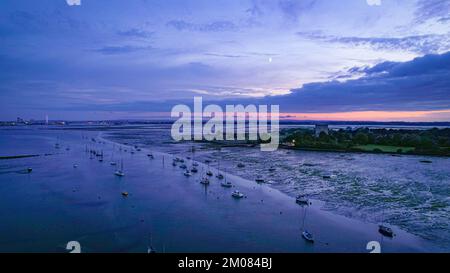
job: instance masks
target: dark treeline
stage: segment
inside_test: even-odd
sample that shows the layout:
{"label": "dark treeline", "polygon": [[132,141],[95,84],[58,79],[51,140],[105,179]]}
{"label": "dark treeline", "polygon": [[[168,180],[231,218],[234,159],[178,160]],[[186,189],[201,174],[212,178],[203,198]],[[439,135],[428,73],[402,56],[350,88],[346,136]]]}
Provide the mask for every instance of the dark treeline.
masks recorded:
{"label": "dark treeline", "polygon": [[352,151],[381,152],[418,154],[441,155],[450,155],[450,128],[442,129],[435,128],[427,130],[395,129],[376,129],[361,128],[354,130],[348,129],[330,130],[328,135],[323,132],[316,138],[314,131],[309,129],[284,129],[281,133],[283,142],[295,147],[300,148],[322,149]]}

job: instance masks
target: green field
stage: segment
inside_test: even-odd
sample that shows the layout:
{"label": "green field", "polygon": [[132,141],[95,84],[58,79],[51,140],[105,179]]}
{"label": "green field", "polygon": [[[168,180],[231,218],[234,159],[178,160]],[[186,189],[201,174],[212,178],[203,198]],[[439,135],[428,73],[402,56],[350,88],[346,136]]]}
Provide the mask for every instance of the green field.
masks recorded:
{"label": "green field", "polygon": [[397,150],[401,149],[403,153],[409,152],[414,150],[416,148],[412,147],[407,147],[391,146],[377,145],[373,144],[370,144],[366,145],[361,145],[355,146],[353,147],[364,151],[373,151],[376,149],[378,149],[382,151],[383,152],[391,153],[395,153],[398,151]]}

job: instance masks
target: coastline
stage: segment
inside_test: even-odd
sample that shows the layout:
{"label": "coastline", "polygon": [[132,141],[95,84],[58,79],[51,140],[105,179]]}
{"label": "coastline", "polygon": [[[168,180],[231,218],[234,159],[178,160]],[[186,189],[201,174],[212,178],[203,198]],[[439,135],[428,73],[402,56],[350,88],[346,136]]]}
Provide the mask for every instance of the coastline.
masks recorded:
{"label": "coastline", "polygon": [[[439,247],[430,245],[427,241],[400,228],[394,225],[389,225],[396,231],[396,237],[393,239],[387,238],[378,233],[378,225],[373,223],[364,222],[360,220],[346,217],[324,209],[325,202],[311,198],[312,204],[307,207],[309,217],[313,218],[314,224],[310,224],[314,228],[321,229],[324,233],[320,239],[324,248],[319,250],[319,252],[367,252],[368,250],[360,248],[366,240],[373,240],[382,242],[386,248],[401,249],[401,252],[425,252],[432,251],[441,252],[445,250]],[[295,198],[268,184],[259,184],[255,182],[232,174],[227,172],[226,177],[230,178],[233,182],[246,189],[251,190],[259,189],[272,198],[277,199],[280,203],[276,207],[289,207],[290,210],[301,210],[305,208],[295,203]],[[345,248],[337,250],[326,250],[329,245],[337,244],[337,240],[343,246],[350,246]],[[174,157],[172,154],[151,151],[151,149],[143,148],[142,152],[146,151],[159,156]],[[101,138],[105,141],[121,145],[125,144],[108,139],[100,133]],[[352,236],[347,236],[341,235],[343,238],[332,238],[334,234],[344,234],[349,232]],[[201,161],[196,161],[201,167],[206,169],[207,165]],[[218,171],[215,167],[210,167],[214,174]],[[389,249],[385,252],[392,252]],[[353,248],[358,244],[358,248]],[[132,146],[126,145],[130,148]]]}
{"label": "coastline", "polygon": [[[13,164],[32,166],[34,171],[27,175],[10,172],[0,176],[1,181],[15,180],[15,183],[1,183],[1,190],[7,191],[0,211],[5,217],[0,229],[0,252],[15,251],[62,252],[66,241],[79,240],[86,252],[146,252],[150,233],[158,252],[370,252],[365,248],[369,241],[380,241],[383,252],[441,252],[446,251],[432,243],[395,227],[396,237],[392,240],[379,235],[377,225],[363,222],[322,210],[323,203],[315,199],[310,207],[302,207],[295,203],[294,198],[268,185],[262,185],[228,173],[227,178],[248,197],[241,200],[234,200],[230,194],[232,189],[223,189],[215,178],[207,189],[198,182],[199,176],[186,178],[178,167],[171,166],[169,155],[147,149],[134,153],[123,153],[120,157],[124,162],[126,175],[122,178],[113,176],[114,168],[107,163],[115,144],[109,140],[102,143],[89,144],[90,137],[99,137],[99,131],[86,131],[80,136],[78,131],[68,132],[57,136],[47,131],[44,138],[31,134],[26,137],[28,144],[50,151],[57,138],[64,147],[71,147],[70,151],[65,150],[55,155],[49,160],[34,158],[12,159]],[[108,159],[103,163],[90,159],[85,150],[85,145],[94,145],[103,151]],[[305,227],[314,234],[317,242],[312,245],[301,238],[302,218],[307,213]],[[152,161],[147,156],[148,151],[155,155]],[[120,194],[124,191],[130,192],[126,199]],[[7,214],[11,209],[16,211],[15,215]],[[25,224],[18,226],[19,217]],[[15,236],[29,240],[15,240]]]}

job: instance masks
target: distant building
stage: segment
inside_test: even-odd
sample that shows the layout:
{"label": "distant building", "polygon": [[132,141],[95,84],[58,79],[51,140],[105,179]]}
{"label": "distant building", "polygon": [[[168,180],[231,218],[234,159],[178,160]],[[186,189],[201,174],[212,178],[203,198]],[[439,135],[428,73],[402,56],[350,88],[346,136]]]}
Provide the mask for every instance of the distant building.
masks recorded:
{"label": "distant building", "polygon": [[329,133],[329,128],[327,124],[316,124],[315,127],[315,136],[318,137],[319,137],[322,132],[323,132],[328,135]]}

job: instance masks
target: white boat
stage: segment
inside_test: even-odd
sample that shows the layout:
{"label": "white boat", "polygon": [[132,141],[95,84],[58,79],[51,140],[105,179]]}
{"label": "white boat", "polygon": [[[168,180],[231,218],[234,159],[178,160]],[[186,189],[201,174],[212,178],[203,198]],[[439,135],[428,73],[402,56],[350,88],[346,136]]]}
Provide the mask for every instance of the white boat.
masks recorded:
{"label": "white boat", "polygon": [[240,192],[237,190],[236,190],[232,193],[232,197],[239,199],[244,197],[244,194]]}
{"label": "white boat", "polygon": [[312,234],[306,230],[305,229],[302,233],[302,237],[307,241],[311,243],[314,243],[314,239]]}
{"label": "white boat", "polygon": [[123,159],[121,162],[121,167],[118,171],[117,169],[114,174],[117,176],[122,177],[125,175],[123,169]]}
{"label": "white boat", "polygon": [[210,183],[209,179],[207,177],[203,177],[200,182],[201,184],[205,185],[209,185]]}
{"label": "white boat", "polygon": [[123,171],[117,170],[114,174],[117,176],[122,177],[125,175]]}
{"label": "white boat", "polygon": [[224,187],[228,188],[232,187],[232,183],[228,181],[223,181],[222,183],[221,181],[221,186]]}
{"label": "white boat", "polygon": [[192,173],[188,170],[187,169],[184,173],[184,175],[188,177],[192,175]]}

